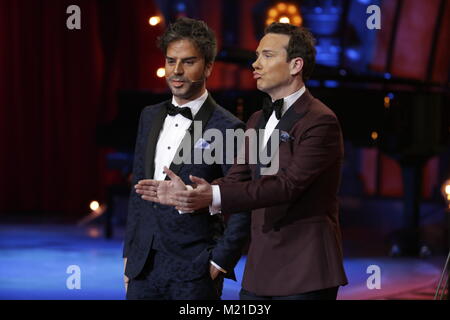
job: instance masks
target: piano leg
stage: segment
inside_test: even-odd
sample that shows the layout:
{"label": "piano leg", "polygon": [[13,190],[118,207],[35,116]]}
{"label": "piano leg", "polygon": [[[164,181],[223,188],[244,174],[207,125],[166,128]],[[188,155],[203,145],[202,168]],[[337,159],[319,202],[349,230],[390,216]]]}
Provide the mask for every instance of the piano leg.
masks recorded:
{"label": "piano leg", "polygon": [[409,162],[401,162],[402,168],[403,184],[404,188],[403,213],[402,227],[394,237],[391,249],[391,255],[396,256],[400,255],[407,256],[417,256],[426,257],[430,255],[430,250],[420,239],[420,211],[422,184],[422,174],[425,162],[423,159],[415,159],[415,161]]}

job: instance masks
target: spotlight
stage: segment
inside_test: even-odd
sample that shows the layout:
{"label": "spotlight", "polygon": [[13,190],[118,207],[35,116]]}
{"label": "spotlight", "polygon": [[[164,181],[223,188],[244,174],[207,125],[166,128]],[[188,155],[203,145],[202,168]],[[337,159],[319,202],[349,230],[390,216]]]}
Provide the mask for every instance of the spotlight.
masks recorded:
{"label": "spotlight", "polygon": [[294,25],[299,26],[303,23],[303,19],[301,16],[300,11],[297,5],[290,3],[280,2],[275,4],[266,11],[266,18],[265,16],[266,25],[269,25],[274,22],[286,23],[290,23]]}
{"label": "spotlight", "polygon": [[449,207],[448,207],[450,210],[450,178],[443,183],[441,190],[443,196]]}
{"label": "spotlight", "polygon": [[77,225],[80,226],[87,225],[87,224],[103,215],[106,211],[107,207],[106,205],[100,205],[100,203],[99,202],[94,200],[90,202],[89,207],[91,211],[92,212],[89,212],[87,216],[78,221]]}
{"label": "spotlight", "polygon": [[93,211],[99,210],[97,209],[101,206],[100,205],[98,201],[92,201],[90,204],[90,209]]}
{"label": "spotlight", "polygon": [[165,76],[165,68],[159,68],[156,73],[157,77],[162,78]]}
{"label": "spotlight", "polygon": [[151,26],[155,26],[158,25],[161,21],[161,17],[159,16],[153,16],[149,19],[149,23]]}
{"label": "spotlight", "polygon": [[384,99],[384,106],[386,109],[390,107],[390,102],[391,100],[389,96],[385,96]]}
{"label": "spotlight", "polygon": [[374,141],[378,139],[378,133],[375,131],[371,133],[371,137],[373,141],[374,139]]}

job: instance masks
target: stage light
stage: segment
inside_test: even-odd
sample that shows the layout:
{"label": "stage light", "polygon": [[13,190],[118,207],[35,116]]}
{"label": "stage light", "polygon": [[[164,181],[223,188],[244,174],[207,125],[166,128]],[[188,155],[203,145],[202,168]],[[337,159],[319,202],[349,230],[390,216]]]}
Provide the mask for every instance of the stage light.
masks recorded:
{"label": "stage light", "polygon": [[288,6],[288,10],[287,10],[289,14],[293,14],[297,13],[297,9],[296,6],[291,4],[291,5]]}
{"label": "stage light", "polygon": [[360,54],[357,50],[353,49],[347,49],[346,51],[346,55],[349,59],[354,60],[359,60],[360,58]]}
{"label": "stage light", "polygon": [[282,12],[286,10],[287,6],[285,3],[282,2],[277,4],[277,9]]}
{"label": "stage light", "polygon": [[89,212],[87,216],[78,221],[77,225],[80,226],[86,225],[92,221],[98,218],[106,212],[107,206],[105,205],[100,205],[100,203],[99,202],[94,200],[95,201],[91,201],[89,205],[91,212]]}
{"label": "stage light", "polygon": [[272,18],[274,18],[278,15],[278,11],[275,9],[273,8],[268,11],[268,16]]}
{"label": "stage light", "polygon": [[98,201],[92,201],[90,204],[90,209],[93,211],[95,211],[99,209],[100,205]]}
{"label": "stage light", "polygon": [[450,207],[450,179],[449,179],[445,181],[442,186],[441,191],[444,198],[447,202]]}
{"label": "stage light", "polygon": [[375,131],[371,133],[371,136],[372,140],[377,140],[378,136],[378,133]]}
{"label": "stage light", "polygon": [[158,16],[153,16],[149,19],[149,23],[151,26],[155,26],[157,25],[161,22],[161,18]]}
{"label": "stage light", "polygon": [[165,68],[159,68],[156,73],[157,77],[162,78],[165,76]]}
{"label": "stage light", "polygon": [[389,96],[385,96],[384,99],[384,106],[385,108],[389,108],[390,106],[390,100],[391,100]]}
{"label": "stage light", "polygon": [[267,10],[266,15],[266,25],[269,25],[274,22],[286,23],[290,23],[294,25],[299,26],[303,23],[303,19],[301,16],[299,8],[295,4],[289,3],[281,2],[276,4]]}
{"label": "stage light", "polygon": [[297,15],[295,16],[294,16],[293,20],[293,24],[297,26],[303,25],[302,24],[303,20],[302,20],[301,16]]}

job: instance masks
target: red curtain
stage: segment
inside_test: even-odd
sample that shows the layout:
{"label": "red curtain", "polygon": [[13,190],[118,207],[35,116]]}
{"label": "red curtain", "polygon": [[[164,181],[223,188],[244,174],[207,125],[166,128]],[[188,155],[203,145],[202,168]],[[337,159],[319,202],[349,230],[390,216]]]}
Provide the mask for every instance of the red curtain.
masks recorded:
{"label": "red curtain", "polygon": [[[116,111],[115,99],[117,88],[123,88],[165,90],[164,81],[155,77],[156,70],[163,62],[162,57],[155,45],[156,37],[160,34],[162,26],[150,27],[147,22],[149,17],[158,13],[152,1],[142,0],[127,1],[121,0],[0,0],[0,214],[13,214],[22,212],[63,215],[69,217],[87,213],[89,202],[104,195],[102,152],[95,143],[95,127],[114,118]],[[67,30],[66,21],[69,16],[66,12],[67,7],[74,4],[81,8],[81,30]]]}

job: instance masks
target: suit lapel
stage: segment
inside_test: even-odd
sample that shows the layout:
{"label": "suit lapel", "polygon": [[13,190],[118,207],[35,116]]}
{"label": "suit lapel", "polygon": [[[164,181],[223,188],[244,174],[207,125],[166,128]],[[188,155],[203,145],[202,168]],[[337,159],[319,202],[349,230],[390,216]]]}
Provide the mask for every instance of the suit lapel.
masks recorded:
{"label": "suit lapel", "polygon": [[[216,103],[209,94],[204,103],[194,118],[179,147],[177,150],[176,155],[183,156],[182,152],[183,146],[189,146],[191,151],[191,155],[193,155],[195,143],[201,138],[208,122],[212,115],[217,105]],[[184,163],[176,164],[172,161],[170,168],[177,176]],[[202,132],[194,132],[194,121],[200,121],[202,125]],[[165,178],[168,180],[168,177]]]}
{"label": "suit lapel", "polygon": [[[295,123],[303,117],[307,111],[307,106],[312,98],[312,96],[307,89],[303,94],[285,113],[281,118],[274,130],[279,130],[279,133],[286,132],[290,132]],[[272,133],[267,142],[262,154],[267,154],[273,156],[278,152],[279,146],[281,139],[279,139],[277,146],[275,150],[271,150],[271,142],[273,138],[274,134]],[[259,162],[260,157],[258,152],[258,162],[256,166],[255,165],[254,179],[259,179],[261,175],[261,168],[263,165]],[[260,124],[263,123],[264,116],[262,114],[262,119],[260,119]]]}
{"label": "suit lapel", "polygon": [[148,137],[146,149],[145,164],[145,175],[147,179],[153,179],[154,173],[154,162],[156,147],[159,135],[163,125],[166,115],[167,117],[167,112],[164,104],[162,104],[159,111],[157,111],[156,115],[152,122]]}
{"label": "suit lapel", "polygon": [[261,150],[263,146],[263,138],[262,136],[261,138],[259,133],[262,128],[262,133],[264,132],[266,124],[267,124],[267,120],[265,119],[264,112],[261,112],[260,117],[255,127],[256,133],[256,141],[255,148],[256,146],[257,164],[255,165],[255,169],[253,172],[252,176],[254,180],[259,178],[259,173],[258,175],[255,173],[260,171],[260,163],[259,159],[260,159],[259,155]]}

